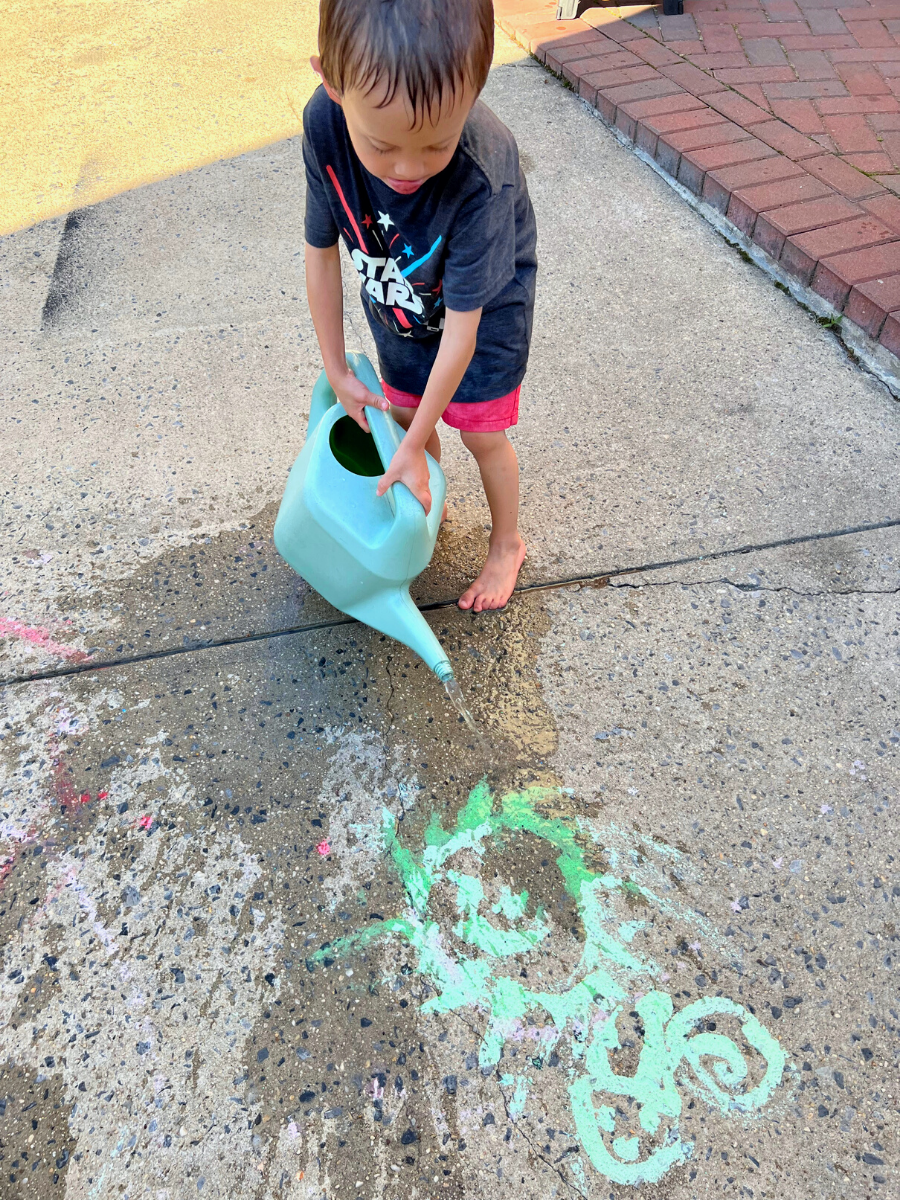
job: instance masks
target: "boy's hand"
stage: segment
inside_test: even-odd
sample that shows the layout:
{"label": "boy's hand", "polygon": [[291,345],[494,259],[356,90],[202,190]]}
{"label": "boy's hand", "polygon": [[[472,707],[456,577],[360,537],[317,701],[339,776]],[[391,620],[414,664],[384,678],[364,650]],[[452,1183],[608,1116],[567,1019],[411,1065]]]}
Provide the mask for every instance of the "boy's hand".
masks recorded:
{"label": "boy's hand", "polygon": [[390,406],[388,400],[370,391],[349,369],[345,374],[334,380],[329,379],[338,401],[363,430],[369,433],[369,426],[364,411],[365,406],[371,406],[388,412]]}
{"label": "boy's hand", "polygon": [[394,482],[401,482],[406,485],[423,507],[426,515],[430,512],[432,501],[429,485],[429,472],[424,449],[407,446],[408,436],[396,451],[387,470],[380,480],[377,487],[377,495],[382,496]]}

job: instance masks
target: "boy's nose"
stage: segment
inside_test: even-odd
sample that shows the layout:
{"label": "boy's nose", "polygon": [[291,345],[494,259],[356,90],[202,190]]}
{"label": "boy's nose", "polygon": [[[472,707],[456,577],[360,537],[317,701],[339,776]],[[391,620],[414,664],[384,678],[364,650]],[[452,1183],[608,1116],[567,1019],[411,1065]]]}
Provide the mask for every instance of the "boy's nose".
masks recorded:
{"label": "boy's nose", "polygon": [[411,182],[418,182],[426,175],[423,163],[416,163],[404,162],[396,164],[393,176],[396,180]]}

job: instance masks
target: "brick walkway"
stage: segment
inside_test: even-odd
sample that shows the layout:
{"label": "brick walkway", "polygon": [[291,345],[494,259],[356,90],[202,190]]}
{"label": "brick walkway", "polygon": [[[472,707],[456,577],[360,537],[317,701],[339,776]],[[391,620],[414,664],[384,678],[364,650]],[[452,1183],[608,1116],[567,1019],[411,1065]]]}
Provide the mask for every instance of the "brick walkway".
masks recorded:
{"label": "brick walkway", "polygon": [[652,156],[667,173],[717,209],[799,281],[809,286],[892,354],[900,356],[900,102],[900,0],[684,0],[684,16],[663,17],[661,6],[591,8],[574,21],[555,22],[555,0],[494,0],[498,24],[574,87],[608,123]]}

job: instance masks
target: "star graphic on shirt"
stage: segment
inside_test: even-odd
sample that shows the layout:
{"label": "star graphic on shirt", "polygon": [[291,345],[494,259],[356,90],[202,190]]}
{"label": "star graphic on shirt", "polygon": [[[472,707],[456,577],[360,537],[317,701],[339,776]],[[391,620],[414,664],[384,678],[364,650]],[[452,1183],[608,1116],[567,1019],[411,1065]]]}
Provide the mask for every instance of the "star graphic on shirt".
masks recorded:
{"label": "star graphic on shirt", "polygon": [[366,229],[370,228],[373,223],[373,219],[368,214],[364,217],[362,222]]}
{"label": "star graphic on shirt", "polygon": [[407,256],[411,258],[414,252],[410,246],[406,244],[403,249],[402,253]]}
{"label": "star graphic on shirt", "polygon": [[380,212],[379,214],[378,223],[382,225],[385,231],[394,223],[387,213]]}

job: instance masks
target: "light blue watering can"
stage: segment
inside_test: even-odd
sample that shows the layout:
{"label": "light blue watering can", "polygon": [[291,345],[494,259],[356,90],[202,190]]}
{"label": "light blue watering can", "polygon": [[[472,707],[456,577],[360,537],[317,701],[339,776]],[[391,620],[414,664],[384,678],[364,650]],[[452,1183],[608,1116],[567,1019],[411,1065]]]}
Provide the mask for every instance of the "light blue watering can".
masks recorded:
{"label": "light blue watering can", "polygon": [[[405,433],[388,413],[369,406],[365,410],[371,433],[367,433],[343,410],[323,371],[313,389],[306,442],[291,471],[274,528],[275,547],[288,564],[334,607],[415,650],[444,684],[454,679],[446,653],[409,596],[409,584],[427,566],[432,556],[446,494],[445,476],[437,462],[426,454],[432,503],[429,515],[404,484],[395,483],[379,498],[375,489]],[[347,354],[347,362],[358,378],[376,395],[384,394],[374,370],[365,354]]]}

